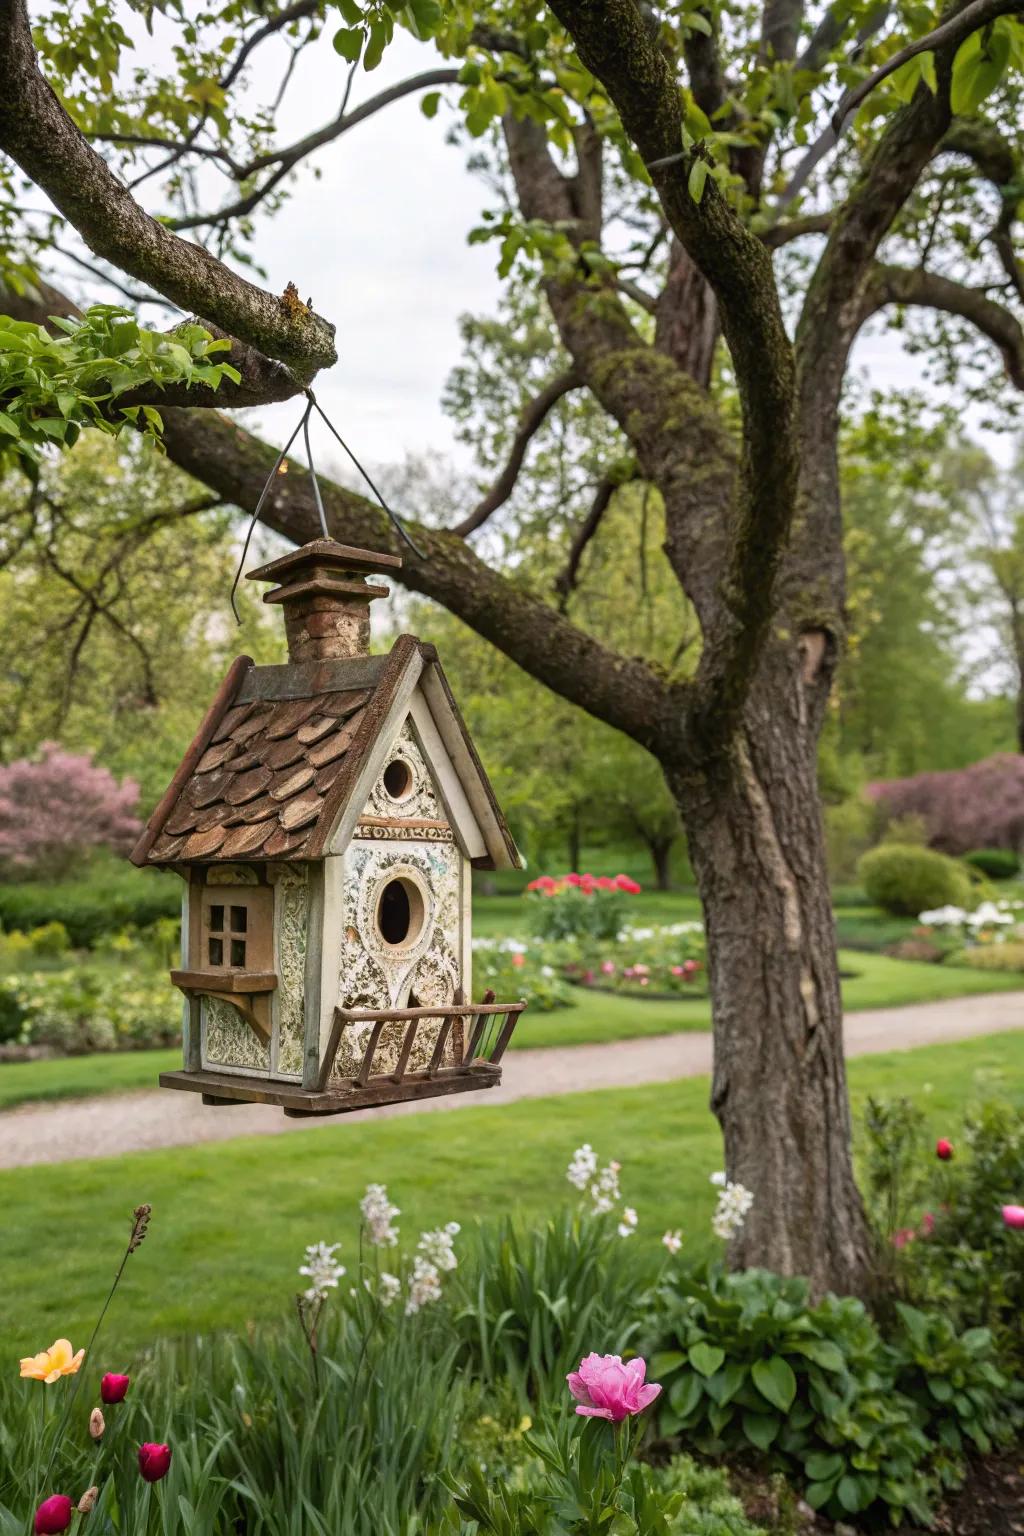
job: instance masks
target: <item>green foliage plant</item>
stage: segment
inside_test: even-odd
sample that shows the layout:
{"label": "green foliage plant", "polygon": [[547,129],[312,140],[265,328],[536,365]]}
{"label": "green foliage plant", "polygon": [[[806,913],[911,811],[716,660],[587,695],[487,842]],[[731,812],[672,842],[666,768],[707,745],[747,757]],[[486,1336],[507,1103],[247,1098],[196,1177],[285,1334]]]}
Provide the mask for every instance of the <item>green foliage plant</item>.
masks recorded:
{"label": "green foliage plant", "polygon": [[[894,1524],[907,1517],[927,1525],[936,1497],[963,1473],[957,1446],[1002,1436],[1011,1389],[996,1367],[991,1337],[982,1331],[945,1334],[939,1319],[903,1317],[897,1347],[890,1347],[861,1301],[828,1295],[812,1307],[805,1282],[757,1270],[727,1275],[715,1266],[688,1274],[676,1272],[659,1287],[655,1326],[650,1363],[651,1377],[667,1386],[658,1406],[659,1431],[711,1456],[753,1452],[786,1472],[813,1507],[838,1520],[886,1510]],[[921,1339],[931,1340],[942,1334],[935,1393],[931,1393]],[[938,1428],[955,1410],[960,1441]],[[947,1399],[945,1383],[959,1382]]]}
{"label": "green foliage plant", "polygon": [[47,447],[73,447],[83,426],[91,426],[113,435],[129,424],[157,436],[163,425],[159,411],[152,405],[116,405],[118,398],[143,385],[202,385],[216,390],[225,377],[238,384],[241,375],[230,363],[214,359],[231,348],[229,339],[215,339],[204,327],[187,320],[165,335],[144,329],[132,312],[117,305],[99,304],[90,307],[81,319],[50,318],[57,335],[38,325],[0,317],[0,459],[14,460],[34,475]]}
{"label": "green foliage plant", "polygon": [[901,916],[915,916],[924,911],[948,905],[962,907],[971,906],[971,888],[967,873],[957,861],[933,850],[909,844],[888,843],[879,846],[864,854],[858,865],[858,875],[870,902],[888,913]]}
{"label": "green foliage plant", "polygon": [[973,850],[964,855],[964,862],[976,869],[988,879],[996,881],[1014,879],[1020,874],[1020,859],[1017,853],[1008,849],[998,848]]}

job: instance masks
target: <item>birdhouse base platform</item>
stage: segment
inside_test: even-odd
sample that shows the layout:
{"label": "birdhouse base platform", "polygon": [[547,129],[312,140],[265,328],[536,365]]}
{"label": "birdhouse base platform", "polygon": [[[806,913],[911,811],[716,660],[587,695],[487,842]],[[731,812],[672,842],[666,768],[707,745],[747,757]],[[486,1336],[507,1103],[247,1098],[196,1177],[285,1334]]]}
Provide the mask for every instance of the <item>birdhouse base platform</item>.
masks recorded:
{"label": "birdhouse base platform", "polygon": [[[396,1009],[384,1011],[335,1008],[329,1039],[313,1086],[262,1076],[204,1068],[161,1073],[160,1087],[201,1093],[206,1104],[259,1103],[281,1107],[289,1117],[335,1115],[402,1102],[493,1088],[501,1084],[501,1059],[526,1002],[498,1003],[489,992],[482,1003]],[[344,1033],[354,1028],[369,1032],[356,1076],[337,1076],[335,1065]],[[435,1030],[429,1064],[425,1070],[408,1070],[419,1029],[429,1025]],[[385,1029],[400,1027],[401,1045],[396,1062],[389,1064],[377,1060]],[[461,1032],[469,1025],[468,1043]]]}
{"label": "birdhouse base platform", "polygon": [[380,1080],[322,1091],[303,1089],[300,1085],[271,1081],[265,1078],[234,1073],[219,1073],[208,1070],[163,1072],[159,1078],[160,1087],[202,1093],[204,1103],[220,1107],[245,1102],[281,1107],[286,1116],[299,1118],[335,1115],[406,1101],[494,1088],[501,1083],[501,1069],[486,1062],[479,1062],[462,1072],[415,1079],[407,1074],[400,1082]]}

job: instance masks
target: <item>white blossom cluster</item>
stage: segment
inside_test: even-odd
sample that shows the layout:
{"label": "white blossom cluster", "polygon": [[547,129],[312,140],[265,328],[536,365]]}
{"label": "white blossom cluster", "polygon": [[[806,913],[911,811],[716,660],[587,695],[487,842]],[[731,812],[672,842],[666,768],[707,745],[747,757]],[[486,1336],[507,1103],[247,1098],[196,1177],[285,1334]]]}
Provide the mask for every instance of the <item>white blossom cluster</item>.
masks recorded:
{"label": "white blossom cluster", "polygon": [[683,1245],[682,1231],[678,1229],[666,1231],[661,1240],[663,1246],[665,1247],[669,1254],[673,1256],[679,1252]]}
{"label": "white blossom cluster", "polygon": [[440,1299],[442,1293],[440,1272],[437,1267],[422,1255],[416,1255],[405,1308],[406,1315],[412,1315],[419,1312],[422,1307]]}
{"label": "white blossom cluster", "polygon": [[453,1247],[454,1238],[458,1235],[461,1229],[459,1223],[452,1221],[441,1228],[422,1233],[417,1246],[427,1262],[440,1271],[454,1270],[458,1263]]}
{"label": "white blossom cluster", "polygon": [[[568,1181],[582,1193],[590,1193],[593,1214],[602,1215],[611,1213],[621,1198],[619,1178],[622,1164],[613,1160],[601,1169],[597,1154],[589,1143],[584,1143],[574,1154],[565,1173]],[[619,1236],[627,1237],[635,1231],[638,1219],[634,1208],[624,1208],[618,1227]]]}
{"label": "white blossom cluster", "polygon": [[384,1246],[394,1247],[398,1241],[398,1228],[393,1225],[393,1219],[400,1214],[400,1209],[390,1202],[385,1184],[372,1183],[367,1186],[365,1194],[360,1203],[360,1208],[370,1243],[377,1247]]}
{"label": "white blossom cluster", "polygon": [[388,1307],[397,1299],[401,1292],[401,1281],[399,1277],[383,1270],[378,1277],[377,1299],[383,1307]]}
{"label": "white blossom cluster", "polygon": [[724,1172],[711,1175],[711,1181],[719,1190],[717,1205],[712,1220],[712,1228],[716,1236],[726,1241],[730,1240],[740,1232],[754,1201],[754,1194],[741,1184],[729,1181]]}
{"label": "white blossom cluster", "polygon": [[1021,903],[1002,900],[998,902],[984,901],[975,910],[970,912],[953,904],[919,913],[917,920],[921,925],[940,928],[961,928],[976,931],[986,928],[1009,928],[1021,921]]}
{"label": "white blossom cluster", "polygon": [[305,1300],[320,1301],[326,1297],[328,1290],[337,1288],[340,1279],[346,1272],[345,1267],[333,1257],[340,1247],[340,1242],[330,1245],[321,1242],[307,1246],[305,1253],[305,1263],[299,1267],[299,1274],[311,1282],[304,1293]]}
{"label": "white blossom cluster", "polygon": [[566,1177],[573,1186],[582,1192],[587,1189],[598,1168],[598,1157],[590,1144],[586,1143],[577,1149],[568,1167]]}
{"label": "white blossom cluster", "polygon": [[472,950],[477,951],[495,951],[500,953],[521,954],[526,953],[529,946],[524,940],[513,938],[496,939],[480,935],[472,938]]}
{"label": "white blossom cluster", "polygon": [[703,923],[697,919],[666,925],[638,927],[627,926],[622,929],[618,936],[621,941],[644,941],[657,938],[679,937],[703,932]]}

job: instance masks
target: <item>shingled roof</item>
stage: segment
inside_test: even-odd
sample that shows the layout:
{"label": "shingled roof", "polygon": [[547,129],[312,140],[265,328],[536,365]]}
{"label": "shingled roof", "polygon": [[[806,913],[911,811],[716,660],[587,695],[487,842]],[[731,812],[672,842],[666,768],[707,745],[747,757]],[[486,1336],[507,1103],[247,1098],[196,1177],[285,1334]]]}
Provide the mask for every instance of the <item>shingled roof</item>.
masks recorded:
{"label": "shingled roof", "polygon": [[463,769],[475,778],[490,814],[489,857],[473,861],[487,866],[519,864],[519,855],[431,647],[402,635],[388,656],[368,656],[258,668],[247,656],[234,662],[177,772],[130,857],[137,866],[321,858],[409,669],[434,673],[434,707],[445,714],[449,736],[454,728],[461,739]]}

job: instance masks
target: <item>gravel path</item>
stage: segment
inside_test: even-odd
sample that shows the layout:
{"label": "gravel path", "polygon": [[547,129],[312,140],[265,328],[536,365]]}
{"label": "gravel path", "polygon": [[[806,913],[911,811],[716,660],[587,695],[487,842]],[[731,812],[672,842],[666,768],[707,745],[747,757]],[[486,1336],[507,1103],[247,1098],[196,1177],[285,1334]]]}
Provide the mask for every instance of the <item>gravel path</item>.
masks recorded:
{"label": "gravel path", "polygon": [[[28,1104],[0,1113],[0,1168],[120,1155],[125,1152],[227,1139],[247,1135],[274,1135],[336,1124],[335,1118],[292,1120],[273,1108],[249,1104],[227,1107],[204,1107],[199,1095],[153,1090],[53,1103]],[[463,1107],[613,1087],[624,1087],[707,1074],[711,1067],[711,1035],[701,1032],[642,1038],[605,1044],[510,1052],[505,1058],[503,1082],[493,1099],[470,1093],[362,1112],[357,1117],[458,1110]],[[844,1023],[848,1055],[869,1054],[941,1043],[1024,1028],[1024,992],[994,994],[850,1014]]]}

